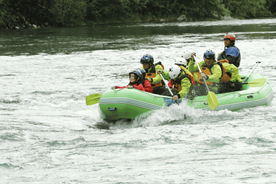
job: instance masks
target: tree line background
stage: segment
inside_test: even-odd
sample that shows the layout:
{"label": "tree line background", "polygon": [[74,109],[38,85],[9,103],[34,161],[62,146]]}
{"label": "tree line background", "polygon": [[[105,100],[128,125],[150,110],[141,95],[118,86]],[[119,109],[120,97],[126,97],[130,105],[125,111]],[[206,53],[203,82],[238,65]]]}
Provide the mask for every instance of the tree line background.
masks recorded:
{"label": "tree line background", "polygon": [[17,27],[24,28],[32,27],[35,25],[43,27],[54,26],[68,26],[89,25],[103,23],[113,23],[134,22],[153,21],[162,19],[169,20],[174,20],[181,15],[185,15],[189,21],[204,20],[210,20],[219,18],[225,16],[229,16],[237,18],[252,18],[276,15],[276,0],[0,0],[0,28],[8,28],[8,29]]}

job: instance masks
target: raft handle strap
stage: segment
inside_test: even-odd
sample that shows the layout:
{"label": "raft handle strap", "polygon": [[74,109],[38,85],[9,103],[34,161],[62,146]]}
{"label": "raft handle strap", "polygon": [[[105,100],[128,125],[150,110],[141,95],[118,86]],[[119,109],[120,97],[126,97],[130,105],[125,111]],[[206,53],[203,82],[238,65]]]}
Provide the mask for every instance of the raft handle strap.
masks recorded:
{"label": "raft handle strap", "polygon": [[112,108],[108,107],[108,111],[116,111],[117,110],[116,106],[115,108]]}

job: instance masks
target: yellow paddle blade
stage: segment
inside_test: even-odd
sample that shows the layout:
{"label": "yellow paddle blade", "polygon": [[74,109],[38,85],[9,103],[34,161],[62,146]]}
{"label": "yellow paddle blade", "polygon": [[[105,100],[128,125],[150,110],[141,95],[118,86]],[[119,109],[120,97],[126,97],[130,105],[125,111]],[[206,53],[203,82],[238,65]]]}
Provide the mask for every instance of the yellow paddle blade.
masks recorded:
{"label": "yellow paddle blade", "polygon": [[259,87],[263,86],[266,81],[266,79],[264,78],[259,78],[261,79],[256,79],[249,82],[248,83],[250,87]]}
{"label": "yellow paddle blade", "polygon": [[92,105],[98,103],[101,97],[101,94],[97,93],[93,94],[92,94],[88,96],[86,96],[86,105],[89,106],[87,105]]}
{"label": "yellow paddle blade", "polygon": [[213,110],[217,108],[219,104],[216,96],[214,92],[208,91],[207,100],[209,106],[211,110]]}

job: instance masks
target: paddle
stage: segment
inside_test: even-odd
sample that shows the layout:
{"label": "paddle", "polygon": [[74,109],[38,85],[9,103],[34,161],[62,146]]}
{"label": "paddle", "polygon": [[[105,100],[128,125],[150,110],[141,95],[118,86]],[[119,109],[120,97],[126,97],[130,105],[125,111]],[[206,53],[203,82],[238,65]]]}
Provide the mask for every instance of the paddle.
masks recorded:
{"label": "paddle", "polygon": [[[202,78],[204,82],[208,92],[207,99],[208,104],[211,110],[213,110],[217,108],[219,104],[216,96],[214,92],[210,91],[208,86],[204,77],[203,76]],[[196,63],[198,68],[201,75],[202,76],[202,72],[199,65],[196,60],[196,58],[194,55],[195,63]]]}
{"label": "paddle", "polygon": [[257,66],[257,65],[262,62],[258,61],[257,60],[256,64],[250,73],[243,82],[245,83],[248,79]]}
{"label": "paddle", "polygon": [[[172,96],[174,96],[171,90],[168,86],[166,82],[165,81],[165,80],[160,72],[159,76],[160,75],[167,88]],[[175,102],[179,105],[179,104],[176,100]]]}
{"label": "paddle", "polygon": [[86,96],[86,104],[87,106],[92,105],[98,103],[101,97],[101,94],[97,93],[93,94],[92,94],[88,96]]}
{"label": "paddle", "polygon": [[259,78],[261,79],[256,79],[251,81],[247,83],[240,83],[243,84],[247,84],[251,87],[259,87],[263,86],[266,81],[266,79],[264,78]]}

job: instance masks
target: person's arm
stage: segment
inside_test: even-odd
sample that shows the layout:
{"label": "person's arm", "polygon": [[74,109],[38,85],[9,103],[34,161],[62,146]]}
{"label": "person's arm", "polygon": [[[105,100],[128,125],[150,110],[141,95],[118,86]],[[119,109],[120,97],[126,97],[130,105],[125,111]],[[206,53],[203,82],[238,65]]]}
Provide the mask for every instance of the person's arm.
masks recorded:
{"label": "person's arm", "polygon": [[[197,66],[197,65],[194,60],[190,60],[189,64],[188,65],[188,70],[191,72],[199,72],[199,70]],[[200,67],[201,67],[204,62],[205,61],[202,61],[198,63]]]}
{"label": "person's arm", "polygon": [[148,92],[152,93],[153,91],[153,89],[149,81],[148,80],[144,80],[144,88],[146,92]]}
{"label": "person's arm", "polygon": [[[169,71],[164,71],[163,70],[162,75],[164,79],[169,81],[170,80]],[[158,73],[158,75],[159,75],[159,74]]]}
{"label": "person's arm", "polygon": [[230,72],[231,73],[231,77],[230,81],[233,82],[235,82],[238,76],[238,68],[236,67],[232,64],[225,64],[223,65],[226,71],[226,72]]}
{"label": "person's arm", "polygon": [[[127,86],[114,86],[115,88],[114,89],[120,89],[127,88]],[[111,88],[113,89],[113,87]]]}
{"label": "person's arm", "polygon": [[134,88],[142,91],[146,91],[145,90],[142,84],[140,84],[136,86],[133,86]]}
{"label": "person's arm", "polygon": [[[197,69],[198,72],[198,70],[195,61],[192,59],[190,61],[188,65],[188,69],[190,72],[196,72],[196,69]],[[196,68],[195,67],[196,67]]]}
{"label": "person's arm", "polygon": [[231,77],[230,82],[234,82],[238,81],[236,82],[241,82],[241,81],[240,77],[241,78],[239,74],[239,70],[238,69],[235,65],[226,63],[227,64],[223,64],[224,68],[225,68],[226,72],[230,72],[231,73]]}
{"label": "person's arm", "polygon": [[182,79],[181,82],[181,88],[182,88],[180,92],[179,90],[178,97],[178,98],[182,98],[185,97],[186,94],[188,94],[191,86],[192,85],[190,81],[187,77],[186,77]]}
{"label": "person's arm", "polygon": [[155,68],[156,73],[155,71],[156,76],[153,78],[152,79],[152,83],[158,83],[162,81],[162,80],[161,76],[156,72],[159,70],[164,71],[161,65],[156,65]]}
{"label": "person's arm", "polygon": [[208,77],[207,81],[213,82],[215,83],[219,83],[220,81],[220,80],[222,73],[220,66],[218,64],[214,65],[211,69],[212,73],[212,75],[208,75]]}

